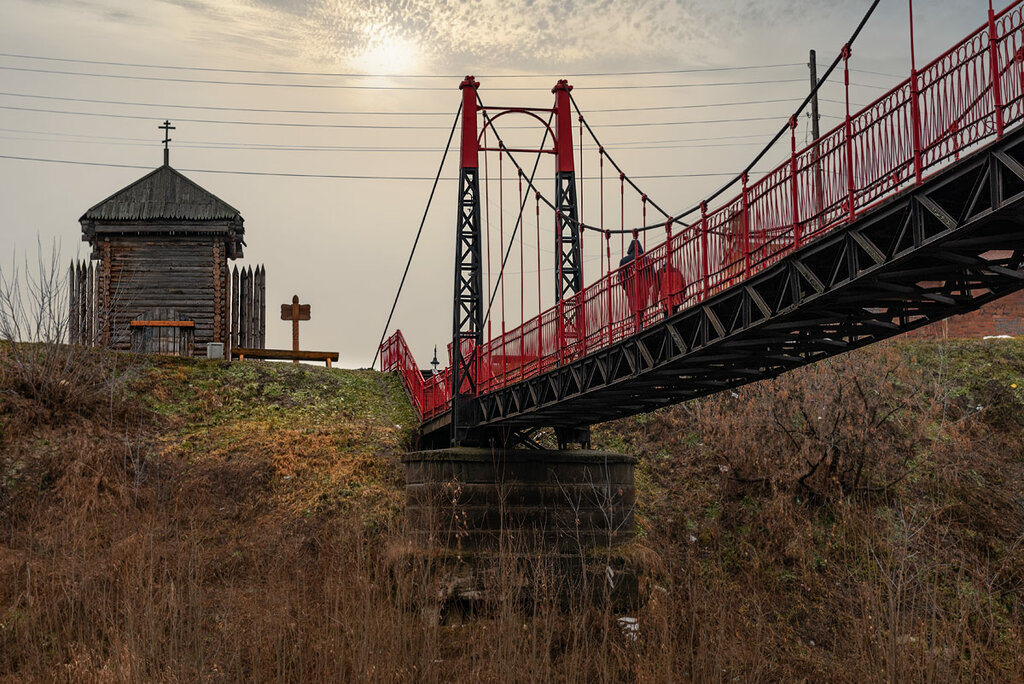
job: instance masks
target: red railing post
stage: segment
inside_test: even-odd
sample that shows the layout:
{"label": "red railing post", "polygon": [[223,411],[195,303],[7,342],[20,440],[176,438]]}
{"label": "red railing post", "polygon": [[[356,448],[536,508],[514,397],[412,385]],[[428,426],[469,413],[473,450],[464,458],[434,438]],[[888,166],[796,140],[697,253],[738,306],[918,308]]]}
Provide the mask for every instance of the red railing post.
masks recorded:
{"label": "red railing post", "polygon": [[[665,292],[665,288],[672,288],[676,287],[675,279],[670,275],[672,266],[672,253],[673,249],[672,242],[672,219],[667,219],[665,224],[666,238],[666,247],[665,262],[661,269],[662,276],[660,279],[655,276],[655,283],[666,310],[666,316],[673,314],[673,304],[675,293],[671,291]],[[664,303],[667,298],[667,304]]]}
{"label": "red railing post", "polygon": [[1020,96],[1024,101],[1024,47],[1020,47],[1015,53],[1014,60],[1017,63],[1021,90],[1021,94]]}
{"label": "red railing post", "polygon": [[610,346],[613,341],[613,318],[612,295],[613,291],[611,275],[612,271],[611,262],[611,246],[610,248],[611,230],[605,232],[606,244],[606,251],[608,262],[608,270],[606,274],[607,321],[608,331],[608,345]]}
{"label": "red railing post", "polygon": [[[640,332],[640,315],[639,298],[640,290],[639,286],[640,272],[640,259],[639,248],[633,249],[633,259],[630,267],[632,279],[632,285],[633,291],[632,304],[634,319],[634,333]],[[632,240],[638,241],[638,232],[634,229],[632,233]]]}
{"label": "red railing post", "polygon": [[914,34],[913,9],[912,0],[909,1],[910,48],[911,58],[911,75],[910,79],[911,97],[911,116],[913,147],[913,159],[915,179],[915,184],[920,186],[923,176],[923,165],[921,137],[920,94],[919,74],[916,68],[916,55]]}
{"label": "red railing post", "polygon": [[846,169],[848,214],[851,221],[855,218],[855,195],[852,132],[852,119],[850,113],[850,106],[849,87],[850,83],[849,64],[849,59],[852,54],[850,44],[845,44],[842,50],[842,56],[844,63],[845,103],[846,110],[845,121],[845,135]]}
{"label": "red railing post", "polygon": [[999,40],[995,20],[995,13],[990,0],[988,14],[988,33],[991,75],[992,79],[992,87],[994,102],[994,111],[997,137],[1002,138],[1004,129],[1004,122],[1003,103],[997,44]]}
{"label": "red railing post", "polygon": [[701,245],[701,251],[702,257],[701,262],[703,286],[703,292],[702,301],[707,300],[709,293],[709,277],[710,273],[708,259],[708,245],[707,202],[703,200],[700,204],[701,214],[701,225],[700,229]]}
{"label": "red railing post", "polygon": [[742,219],[743,241],[744,263],[744,278],[749,278],[751,269],[750,219],[748,189],[748,175],[746,171],[741,174],[742,190]]}
{"label": "red railing post", "polygon": [[797,126],[797,118],[794,114],[790,119],[791,139],[791,161],[790,165],[791,185],[792,221],[792,226],[793,242],[794,248],[799,248],[801,239],[801,227],[799,217],[799,209],[798,202],[799,198],[798,177],[798,168],[796,148],[796,139],[795,135]]}
{"label": "red railing post", "polygon": [[536,319],[537,323],[537,371],[538,375],[542,373],[543,369],[542,356],[543,358],[543,311],[540,311]]}

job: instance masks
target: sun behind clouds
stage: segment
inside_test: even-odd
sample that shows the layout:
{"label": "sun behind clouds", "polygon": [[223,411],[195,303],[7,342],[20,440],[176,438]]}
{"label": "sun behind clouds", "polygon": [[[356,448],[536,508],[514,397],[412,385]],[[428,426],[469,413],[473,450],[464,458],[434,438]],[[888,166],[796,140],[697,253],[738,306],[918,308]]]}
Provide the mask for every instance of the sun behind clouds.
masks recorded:
{"label": "sun behind clouds", "polygon": [[418,43],[385,27],[376,27],[371,32],[364,50],[353,59],[353,66],[367,73],[394,75],[416,72],[422,67],[421,51]]}

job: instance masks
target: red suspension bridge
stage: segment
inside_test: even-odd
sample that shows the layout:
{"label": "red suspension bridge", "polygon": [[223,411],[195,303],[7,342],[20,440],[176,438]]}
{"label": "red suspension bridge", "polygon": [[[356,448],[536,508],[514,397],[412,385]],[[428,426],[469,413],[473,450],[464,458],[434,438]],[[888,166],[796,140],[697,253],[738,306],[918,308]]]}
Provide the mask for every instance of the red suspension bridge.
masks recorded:
{"label": "red suspension bridge", "polygon": [[[786,160],[755,181],[747,173],[771,146],[731,183],[683,214],[668,214],[622,170],[594,133],[565,80],[555,84],[552,108],[486,107],[472,76],[462,82],[461,141],[452,343],[448,369],[432,374],[419,370],[399,330],[380,345],[381,368],[399,372],[422,420],[425,442],[438,446],[473,444],[532,445],[531,432],[553,426],[561,446],[589,443],[589,426],[752,382],[970,310],[1024,287],[1024,130],[1024,0],[990,11],[986,22],[946,52],[919,69],[913,61],[909,77],[857,112],[849,100],[851,48],[863,22],[820,81],[842,68],[846,94],[843,122],[806,146],[797,145],[797,120],[805,101],[772,143],[789,134],[790,152]],[[507,147],[496,122],[512,115],[533,119],[544,136],[539,147]],[[589,223],[581,219],[577,173],[585,164],[599,181],[599,220]],[[554,227],[553,304],[545,307],[541,258],[543,233]],[[539,160],[547,154],[555,159],[555,193],[550,200],[534,182]],[[532,228],[537,242],[529,265],[522,237]],[[598,270],[584,271],[584,241],[597,258]],[[596,147],[597,159],[584,160],[584,138]],[[536,154],[532,170],[521,165],[516,155]],[[537,268],[537,285],[526,283],[527,266]]]}

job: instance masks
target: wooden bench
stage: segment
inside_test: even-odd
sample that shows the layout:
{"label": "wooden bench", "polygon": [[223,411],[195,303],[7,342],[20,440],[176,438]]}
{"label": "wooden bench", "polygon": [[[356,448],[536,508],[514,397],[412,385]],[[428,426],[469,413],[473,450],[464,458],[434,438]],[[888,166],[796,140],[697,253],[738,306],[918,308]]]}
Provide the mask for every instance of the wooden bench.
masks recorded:
{"label": "wooden bench", "polygon": [[299,351],[279,349],[266,349],[244,348],[235,347],[230,350],[233,358],[237,357],[239,361],[244,361],[247,357],[252,359],[292,361],[297,362],[301,360],[306,361],[322,361],[326,363],[326,367],[330,368],[332,363],[339,360],[339,352],[317,351]]}

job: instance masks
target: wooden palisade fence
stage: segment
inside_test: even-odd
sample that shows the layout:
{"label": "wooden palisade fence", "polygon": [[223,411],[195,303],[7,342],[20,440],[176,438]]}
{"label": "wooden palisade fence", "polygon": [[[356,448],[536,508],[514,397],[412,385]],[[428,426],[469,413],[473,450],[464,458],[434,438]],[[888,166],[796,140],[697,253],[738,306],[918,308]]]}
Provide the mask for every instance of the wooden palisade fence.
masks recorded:
{"label": "wooden palisade fence", "polygon": [[[110,320],[116,329],[122,316],[112,315],[110,311],[105,311],[100,286],[101,269],[88,260],[76,260],[70,264],[68,279],[68,314],[67,337],[69,343],[90,346],[118,346],[118,341],[125,341],[124,348],[155,353],[166,351],[166,344],[138,346],[137,339],[142,331],[130,329],[140,326],[139,320],[125,321],[125,330],[110,329]],[[226,330],[229,339],[195,340],[197,348],[207,341],[224,341],[232,347],[265,349],[266,313],[266,268],[262,265],[232,269],[230,281],[222,291],[215,289],[214,297],[223,297],[225,311],[230,301],[230,328]],[[170,319],[164,322],[192,320],[172,307],[162,307],[149,310],[133,319]],[[131,302],[118,302],[115,295],[109,309],[131,309]],[[191,346],[180,347],[180,352],[188,355],[195,352]],[[152,334],[144,339],[160,339],[160,335]],[[187,327],[166,325],[162,327]]]}
{"label": "wooden palisade fence", "polygon": [[234,268],[232,272],[231,295],[231,348],[265,349],[266,332],[266,270],[262,265],[257,265],[255,269],[251,267]]}
{"label": "wooden palisade fence", "polygon": [[69,288],[68,299],[69,303],[68,330],[68,340],[70,344],[92,345],[96,343],[98,334],[104,325],[97,314],[97,293],[96,273],[91,262],[84,260],[72,261],[69,271]]}

